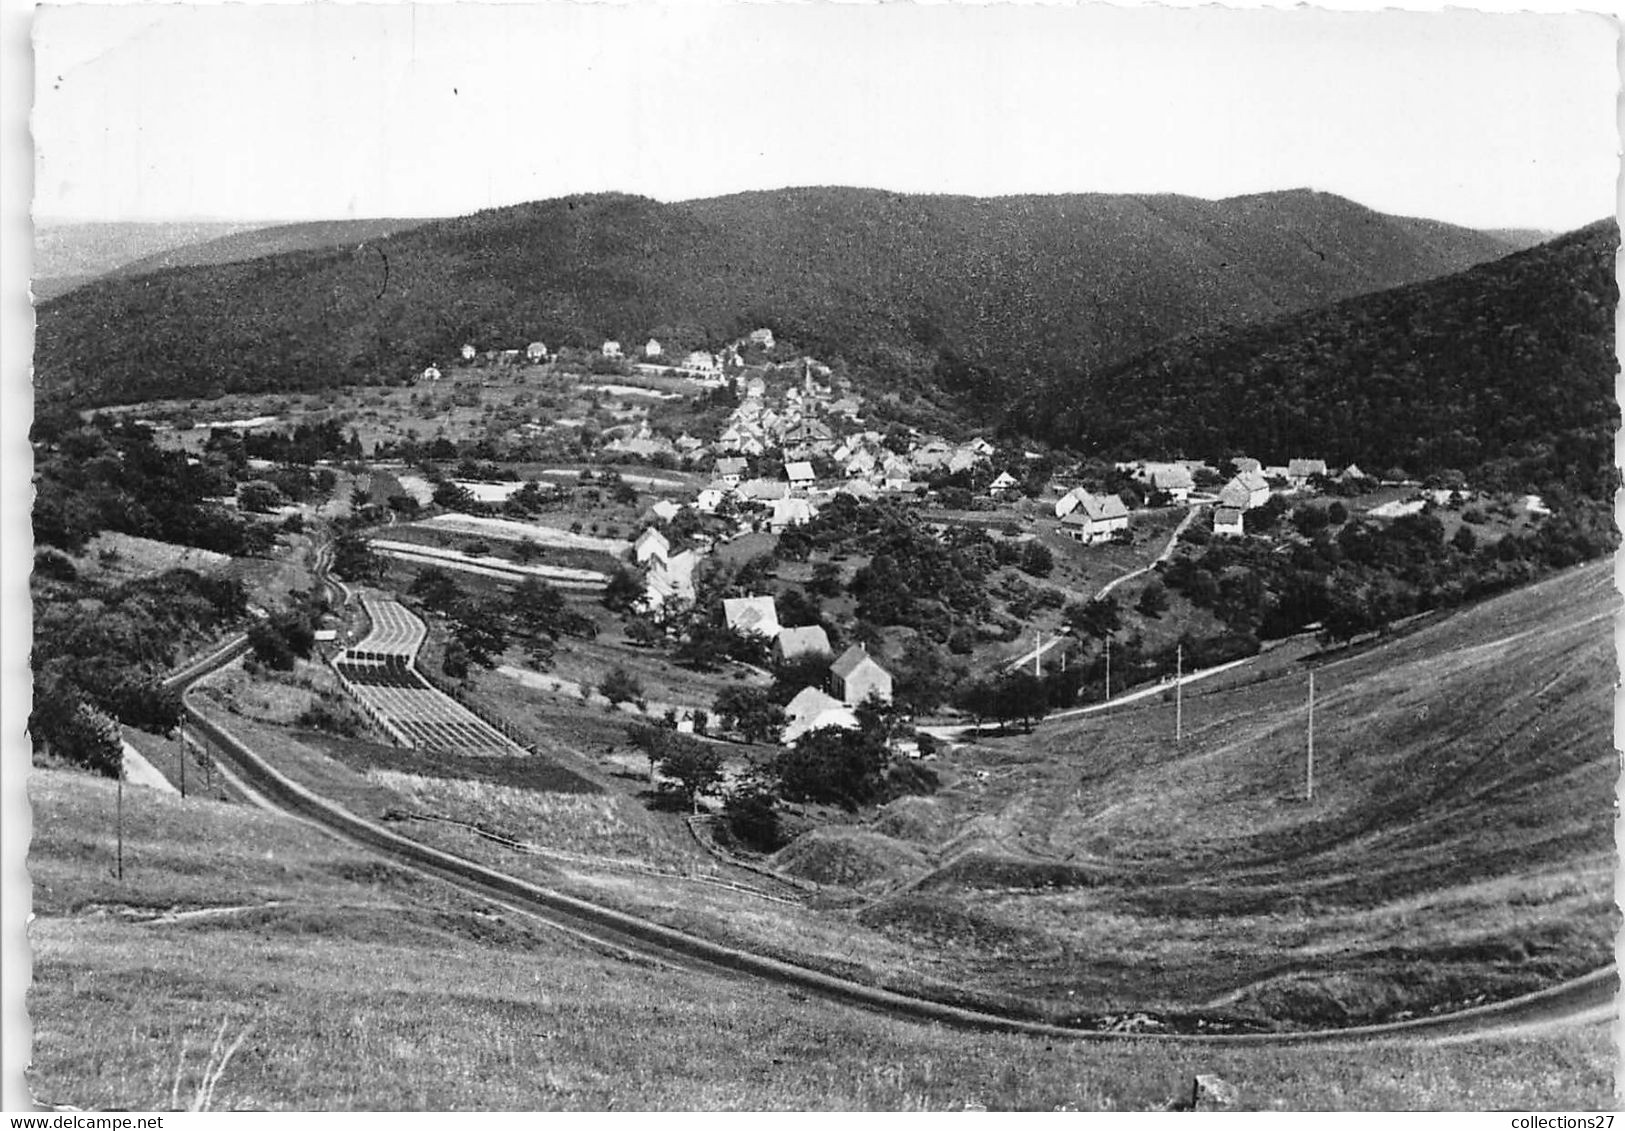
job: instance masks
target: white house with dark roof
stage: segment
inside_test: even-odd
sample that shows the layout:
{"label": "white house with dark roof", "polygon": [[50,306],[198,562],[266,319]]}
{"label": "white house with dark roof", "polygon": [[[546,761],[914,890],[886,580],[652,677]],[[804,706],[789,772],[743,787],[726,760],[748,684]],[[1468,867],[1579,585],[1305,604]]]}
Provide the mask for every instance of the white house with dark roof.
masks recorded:
{"label": "white house with dark roof", "polygon": [[659,341],[651,337],[645,344],[643,348],[643,353],[645,357],[651,359],[660,357],[663,351],[663,347]]}
{"label": "white house with dark roof", "polygon": [[706,351],[692,351],[684,358],[680,368],[685,371],[702,378],[711,378],[720,377],[722,368],[717,358],[712,354]]}
{"label": "white house with dark roof", "polygon": [[694,505],[697,510],[709,514],[715,513],[721,505],[723,500],[732,493],[732,485],[720,480],[716,480],[698,492]]}
{"label": "white house with dark roof", "polygon": [[1245,533],[1243,524],[1244,510],[1235,506],[1221,505],[1214,510],[1213,531],[1215,535],[1240,537]]}
{"label": "white house with dark roof", "polygon": [[1130,514],[1121,499],[1116,494],[1096,495],[1084,492],[1077,497],[1076,503],[1061,519],[1061,532],[1079,543],[1092,544],[1108,540],[1118,531],[1128,528]]}
{"label": "white house with dark roof", "polygon": [[849,706],[858,706],[872,694],[889,703],[892,698],[893,682],[891,674],[872,657],[863,645],[857,644],[848,648],[830,667],[830,691]]}
{"label": "white house with dark roof", "polygon": [[753,635],[771,640],[776,638],[781,630],[777,617],[775,599],[770,596],[753,596],[740,598],[726,598],[723,602],[724,619],[727,627],[745,635]]}
{"label": "white house with dark roof", "polygon": [[472,362],[477,357],[478,352],[475,346],[469,343],[465,343],[461,348],[460,355],[463,361],[468,362]]}
{"label": "white house with dark roof", "polygon": [[602,343],[601,350],[601,356],[605,358],[614,359],[619,359],[623,357],[621,343],[616,340],[606,340]]}
{"label": "white house with dark roof", "polygon": [[536,341],[528,344],[525,351],[527,359],[533,363],[545,360],[549,354],[544,342]]}
{"label": "white house with dark roof", "polygon": [[1007,472],[1001,472],[988,487],[988,495],[995,497],[1002,496],[1017,489],[1021,482]]}
{"label": "white house with dark roof", "polygon": [[425,381],[439,381],[442,377],[442,371],[436,366],[431,364],[424,369],[421,375],[421,379]]}
{"label": "white house with dark roof", "polygon": [[812,486],[816,480],[816,476],[812,464],[808,462],[790,462],[785,465],[785,472],[786,480],[793,491],[804,491]]}

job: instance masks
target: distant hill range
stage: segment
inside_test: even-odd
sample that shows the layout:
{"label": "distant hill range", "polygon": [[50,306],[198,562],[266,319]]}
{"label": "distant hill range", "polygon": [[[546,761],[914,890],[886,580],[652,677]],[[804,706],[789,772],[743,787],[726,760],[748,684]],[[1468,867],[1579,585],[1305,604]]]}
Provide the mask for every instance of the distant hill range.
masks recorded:
{"label": "distant hill range", "polygon": [[[1214,201],[1167,195],[1089,195],[980,198],[906,195],[848,188],[805,188],[669,204],[623,195],[580,196],[493,210],[333,246],[99,280],[41,306],[38,323],[37,386],[44,396],[86,405],[242,390],[315,388],[337,383],[404,380],[470,342],[481,348],[521,346],[530,341],[594,347],[607,337],[633,343],[660,330],[682,344],[716,344],[762,325],[821,357],[859,362],[888,385],[983,400],[1032,386],[1045,372],[1098,373],[1176,336],[1265,320],[1362,294],[1445,275],[1508,254],[1516,244],[1491,234],[1429,221],[1383,215],[1336,196],[1300,190]],[[264,238],[232,234],[185,253],[197,257]]]}
{"label": "distant hill range", "polygon": [[1606,501],[1614,491],[1613,450],[1620,415],[1615,399],[1615,257],[1620,245],[1619,227],[1610,219],[1536,247],[1453,275],[1349,300],[1269,322],[1182,336],[1105,370],[1058,379],[1030,393],[1015,415],[1039,435],[1106,454],[1248,455],[1278,464],[1292,457],[1325,458],[1336,468],[1352,462],[1374,475],[1396,466],[1414,475],[1455,467],[1513,490],[1524,484],[1563,488]]}
{"label": "distant hill range", "polygon": [[33,290],[38,301],[50,300],[101,277],[136,277],[169,267],[223,264],[285,252],[346,245],[406,230],[426,221],[406,219],[367,219],[285,224],[207,222],[45,223],[36,226]]}

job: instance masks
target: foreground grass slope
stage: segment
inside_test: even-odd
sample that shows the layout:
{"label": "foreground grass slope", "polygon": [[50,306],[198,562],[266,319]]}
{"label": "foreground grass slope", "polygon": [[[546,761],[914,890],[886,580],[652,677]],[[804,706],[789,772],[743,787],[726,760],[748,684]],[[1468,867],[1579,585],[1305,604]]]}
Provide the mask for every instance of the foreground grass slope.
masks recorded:
{"label": "foreground grass slope", "polygon": [[993,740],[982,751],[991,777],[910,807],[941,866],[864,913],[870,921],[929,941],[956,923],[975,923],[988,940],[1050,956],[1046,963],[990,966],[991,982],[1034,996],[1112,1002],[1119,1008],[1330,1024],[1384,1019],[1513,995],[1600,967],[1613,956],[1614,786],[1618,771],[1611,730],[1615,664],[1610,626],[1617,607],[1607,563],[1597,563],[1468,610],[1370,651],[1317,662],[1316,791],[1305,803],[1306,665],[1260,659],[1212,685],[1194,685],[1184,698],[1184,741],[1175,742],[1172,694],[1109,712],[1049,723],[1030,739]]}
{"label": "foreground grass slope", "polygon": [[1606,1029],[1428,1047],[1400,1042],[1299,1050],[1194,1050],[1137,1043],[1101,1046],[960,1033],[887,1019],[738,980],[609,956],[510,913],[383,864],[294,822],[216,802],[185,801],[131,789],[126,798],[126,872],[122,884],[111,877],[114,785],[78,774],[37,770],[33,776],[34,984],[28,999],[35,1043],[29,1084],[39,1100],[95,1108],[163,1108],[195,1097],[208,1046],[224,1020],[228,1039],[248,1032],[213,1093],[214,1108],[332,1109],[781,1108],[943,1109],[956,1107],[1122,1109],[1156,1108],[1184,1090],[1194,1072],[1218,1072],[1241,1087],[1243,1106],[1267,1108],[1600,1108],[1609,1106],[1612,1053]]}

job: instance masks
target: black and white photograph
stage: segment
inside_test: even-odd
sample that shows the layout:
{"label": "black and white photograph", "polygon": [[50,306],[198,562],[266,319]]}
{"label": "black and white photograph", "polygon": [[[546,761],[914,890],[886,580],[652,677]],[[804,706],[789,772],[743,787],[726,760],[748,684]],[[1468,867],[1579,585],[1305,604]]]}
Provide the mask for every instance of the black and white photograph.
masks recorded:
{"label": "black and white photograph", "polygon": [[434,1111],[1610,1112],[1618,1106],[1616,625],[1620,20],[1610,12],[1075,4],[557,3],[62,4],[7,11],[27,70],[6,77],[5,856],[6,1108],[49,1112]]}

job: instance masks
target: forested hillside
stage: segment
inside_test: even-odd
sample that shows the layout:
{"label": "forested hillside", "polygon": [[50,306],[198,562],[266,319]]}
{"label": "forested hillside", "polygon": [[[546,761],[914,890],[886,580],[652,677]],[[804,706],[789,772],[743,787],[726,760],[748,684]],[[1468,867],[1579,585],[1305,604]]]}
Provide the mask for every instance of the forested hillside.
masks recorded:
{"label": "forested hillside", "polygon": [[532,341],[583,346],[656,334],[678,347],[714,345],[761,324],[826,358],[845,357],[893,384],[983,401],[1051,369],[1086,373],[1121,361],[1177,334],[1303,310],[1342,298],[1446,274],[1506,254],[1511,245],[1486,233],[1382,215],[1335,196],[1298,191],[1212,202],[1180,197],[1084,195],[987,199],[901,195],[858,189],[792,189],[673,204],[615,195],[576,197],[506,208],[429,224],[357,247],[308,251],[98,282],[41,307],[38,328],[37,382],[42,395],[92,406],[154,397],[407,379],[429,362],[448,360],[465,341],[487,349]]}
{"label": "forested hillside", "polygon": [[1480,487],[1513,489],[1563,489],[1604,500],[1614,491],[1613,436],[1620,418],[1614,396],[1617,225],[1610,220],[1454,276],[1371,295],[1267,323],[1180,338],[1070,386],[1055,384],[1025,407],[1025,421],[1056,442],[1110,452],[1203,456],[1245,454],[1270,462],[1317,456],[1338,467],[1353,462],[1375,475],[1397,467],[1417,476],[1459,468]]}

